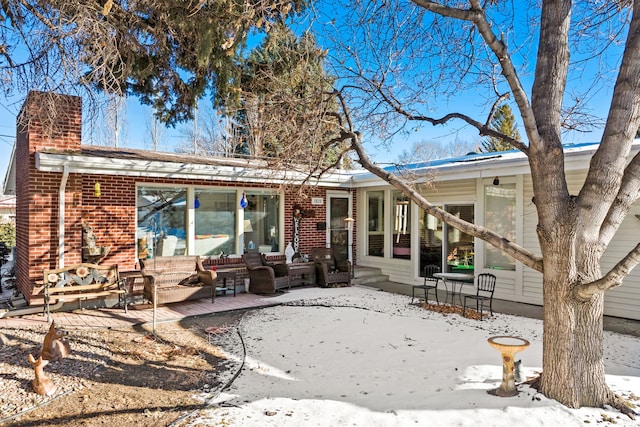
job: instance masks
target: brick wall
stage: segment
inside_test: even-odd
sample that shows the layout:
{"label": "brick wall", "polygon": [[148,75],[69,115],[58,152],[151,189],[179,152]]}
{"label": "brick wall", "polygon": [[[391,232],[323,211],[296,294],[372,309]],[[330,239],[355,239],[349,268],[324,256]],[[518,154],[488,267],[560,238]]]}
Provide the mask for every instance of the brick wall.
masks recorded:
{"label": "brick wall", "polygon": [[[296,191],[292,191],[285,193],[284,221],[285,225],[285,246],[294,240],[294,220],[293,218],[294,206],[299,207],[303,213],[303,217],[299,223],[299,252],[308,254],[313,247],[326,247],[326,235],[324,231],[320,232],[315,229],[318,222],[326,222],[326,190],[323,188],[310,187],[305,190],[304,196],[299,195]],[[311,201],[313,197],[322,197],[325,202],[321,205],[312,205]]]}
{"label": "brick wall", "polygon": [[[100,175],[83,175],[82,180],[82,210],[81,217],[77,218],[74,227],[81,230],[81,222],[86,222],[93,228],[98,246],[105,246],[109,248],[109,254],[100,262],[106,264],[117,264],[120,271],[134,270],[136,262],[135,256],[136,246],[136,210],[135,206],[136,180],[131,177]],[[101,195],[98,197],[94,195],[94,183],[100,183]],[[81,247],[75,249],[80,252]]]}
{"label": "brick wall", "polygon": [[[28,96],[18,119],[16,157],[16,231],[17,235],[16,258],[16,276],[18,289],[31,303],[41,291],[43,269],[60,267],[60,259],[58,255],[60,191],[63,174],[37,171],[35,165],[35,153],[45,148],[63,151],[79,151],[81,144],[81,99],[76,97],[37,92],[32,92]],[[148,178],[89,174],[81,175],[70,172],[64,190],[65,194],[64,265],[76,264],[82,261],[82,223],[86,221],[94,230],[97,245],[109,247],[109,253],[101,262],[107,264],[117,264],[121,272],[136,269],[136,184],[161,184],[207,186],[237,186],[237,183],[160,178]],[[326,221],[326,188],[308,187],[303,198],[294,188],[285,192],[285,244],[293,239],[293,206],[298,206],[306,213],[300,224],[300,253],[309,253],[313,247],[326,246],[325,230],[317,230],[316,223]],[[321,205],[311,205],[311,197],[321,197],[325,202]],[[100,183],[101,193],[99,197],[94,194],[95,183]]]}
{"label": "brick wall", "polygon": [[[289,241],[293,242],[294,224],[293,218],[294,206],[300,207],[304,214],[299,225],[299,252],[309,254],[314,247],[326,247],[326,231],[322,230],[318,231],[316,227],[317,223],[326,223],[327,213],[327,189],[322,187],[310,187],[305,189],[303,197],[294,191],[286,193],[285,198],[285,246]],[[356,228],[355,221],[352,225],[353,246],[353,261],[357,260],[355,244]],[[324,203],[321,205],[311,205],[312,197],[318,197],[323,199]],[[353,216],[357,210],[355,191],[352,192],[353,207]]]}

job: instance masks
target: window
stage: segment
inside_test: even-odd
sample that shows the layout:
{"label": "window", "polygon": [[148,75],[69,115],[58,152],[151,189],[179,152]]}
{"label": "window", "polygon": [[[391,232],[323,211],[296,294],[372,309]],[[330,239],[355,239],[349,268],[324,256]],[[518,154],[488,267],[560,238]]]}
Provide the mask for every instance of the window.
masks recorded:
{"label": "window", "polygon": [[235,232],[236,228],[236,191],[203,189],[195,189],[194,211],[195,229],[194,250],[189,254],[205,256],[234,253],[236,240]]}
{"label": "window", "polygon": [[[447,262],[447,270],[450,272],[473,272],[474,268],[474,241],[473,237],[453,227],[446,225]],[[451,214],[470,223],[474,223],[474,205],[448,205],[444,209]]]}
{"label": "window", "polygon": [[[490,185],[484,185],[485,219],[485,226],[511,241],[515,241],[515,237],[516,223],[515,219],[516,201],[516,184],[502,184],[498,186]],[[485,249],[485,267],[493,269],[515,270],[515,260],[498,249],[487,243],[484,245]]]}
{"label": "window", "polygon": [[137,195],[137,226],[138,257],[143,259],[158,256],[168,256],[179,255],[185,253],[186,233],[186,188],[139,187]]}
{"label": "window", "polygon": [[[246,209],[240,210],[239,203],[242,192],[225,188],[183,188],[140,186],[137,191],[137,225],[138,257],[147,259],[156,256],[197,255],[206,256],[219,256],[223,254],[238,254],[249,248],[265,253],[280,251],[280,196],[246,191],[248,202]],[[188,223],[193,223],[193,235],[190,234]]]}
{"label": "window", "polygon": [[420,229],[420,274],[422,277],[425,265],[433,265],[442,266],[443,231],[443,224],[440,220],[433,216],[421,210],[421,216],[419,225]]}
{"label": "window", "polygon": [[244,242],[245,250],[250,249],[257,249],[260,253],[276,252],[280,251],[279,244],[280,204],[280,198],[278,195],[254,193],[247,191],[247,197],[248,205],[244,210],[244,216],[243,220],[244,230]]}
{"label": "window", "polygon": [[392,197],[394,209],[392,253],[394,258],[403,259],[410,259],[411,255],[411,228],[410,203],[407,197],[403,195],[400,191],[392,191]]}
{"label": "window", "polygon": [[368,210],[367,214],[368,226],[368,236],[367,255],[380,257],[384,256],[384,191],[372,191],[367,193],[367,204]]}

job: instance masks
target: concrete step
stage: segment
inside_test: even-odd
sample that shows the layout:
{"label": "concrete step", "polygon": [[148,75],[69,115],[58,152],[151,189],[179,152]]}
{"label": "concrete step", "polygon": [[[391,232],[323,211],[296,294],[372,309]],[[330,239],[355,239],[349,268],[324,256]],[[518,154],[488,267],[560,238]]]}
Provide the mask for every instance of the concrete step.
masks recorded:
{"label": "concrete step", "polygon": [[389,276],[382,274],[380,268],[368,267],[360,267],[356,266],[354,269],[354,279],[352,279],[352,284],[357,285],[364,285],[372,283],[381,282],[385,282],[389,280]]}

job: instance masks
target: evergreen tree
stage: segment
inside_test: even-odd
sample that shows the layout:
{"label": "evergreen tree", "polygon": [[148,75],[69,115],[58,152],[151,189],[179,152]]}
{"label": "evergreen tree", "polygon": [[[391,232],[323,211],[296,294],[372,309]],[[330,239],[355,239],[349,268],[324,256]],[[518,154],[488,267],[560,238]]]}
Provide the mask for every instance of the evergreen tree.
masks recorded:
{"label": "evergreen tree", "polygon": [[[507,104],[502,104],[497,110],[491,122],[491,128],[505,135],[520,141],[520,135],[516,127],[515,118],[511,109]],[[514,148],[511,144],[500,138],[494,137],[490,137],[482,142],[481,151],[486,153],[489,152],[506,151],[514,149]]]}
{"label": "evergreen tree", "polygon": [[330,96],[334,79],[325,72],[323,63],[326,52],[319,48],[313,35],[305,33],[298,38],[285,24],[276,24],[269,32],[263,43],[252,51],[245,63],[240,84],[241,90],[241,102],[236,107],[231,101],[227,107],[228,113],[232,114],[241,131],[237,133],[243,138],[241,145],[248,148],[251,156],[324,165],[336,163],[339,156],[340,146],[326,145],[336,131],[335,117],[337,109],[334,97]]}
{"label": "evergreen tree", "polygon": [[11,222],[4,223],[0,223],[0,242],[4,242],[8,248],[13,248],[16,244],[16,233],[15,224]]}
{"label": "evergreen tree", "polygon": [[272,26],[304,10],[307,0],[283,0],[238,2],[233,0],[199,1],[152,0],[123,1],[104,0],[52,0],[32,2],[10,0],[0,2],[0,76],[0,88],[8,93],[13,87],[72,93],[78,89],[78,83],[90,93],[96,88],[116,96],[136,95],[146,104],[153,106],[160,120],[170,125],[191,119],[198,100],[209,93],[214,101],[237,97],[238,70],[243,61],[248,38],[253,34],[258,36],[268,33]]}

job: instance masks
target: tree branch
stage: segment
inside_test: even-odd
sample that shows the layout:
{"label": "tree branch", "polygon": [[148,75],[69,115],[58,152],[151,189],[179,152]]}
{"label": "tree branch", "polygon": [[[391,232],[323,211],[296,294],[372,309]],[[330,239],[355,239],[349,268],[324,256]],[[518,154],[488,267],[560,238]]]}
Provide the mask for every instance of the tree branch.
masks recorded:
{"label": "tree branch", "polygon": [[579,285],[573,289],[574,296],[582,300],[589,300],[595,293],[602,292],[620,286],[624,278],[629,275],[632,270],[640,263],[640,244],[639,244],[631,251],[607,273],[600,279],[592,282]]}
{"label": "tree branch", "polygon": [[[542,273],[543,269],[542,258],[488,229],[484,227],[467,222],[431,204],[422,195],[403,180],[392,173],[388,172],[371,162],[362,145],[360,133],[345,129],[342,134],[351,134],[351,147],[357,154],[359,163],[367,170],[399,190],[423,210],[446,223],[468,234],[481,239],[487,242],[531,268]],[[345,102],[340,92],[335,92],[343,110],[344,116],[350,125],[350,115]]]}
{"label": "tree branch", "polygon": [[510,95],[508,92],[503,94],[498,95],[498,97],[494,102],[492,106],[489,114],[485,122],[484,126],[488,128],[489,128],[492,121],[496,113],[502,102],[508,99],[509,99]]}
{"label": "tree branch", "polygon": [[[382,87],[374,82],[370,82],[376,89],[378,93],[389,106],[397,113],[411,121],[425,121],[435,126],[444,124],[453,119],[459,119],[476,128],[481,136],[489,136],[501,139],[507,142],[524,153],[528,155],[529,149],[527,145],[522,142],[502,133],[497,131],[486,124],[484,124],[464,114],[458,113],[450,113],[438,119],[426,116],[413,114],[403,108],[397,100],[384,92]],[[497,102],[501,101],[505,96],[501,96]],[[491,115],[495,111],[492,109]]]}
{"label": "tree branch", "polygon": [[[521,84],[508,52],[506,45],[500,40],[496,36],[493,32],[490,24],[487,20],[478,0],[470,0],[471,5],[471,9],[464,10],[446,6],[431,1],[421,0],[411,0],[416,4],[424,8],[442,16],[466,20],[472,22],[477,28],[480,34],[496,57],[501,64],[502,74],[505,78],[514,96],[514,99],[518,106],[529,141],[529,146],[541,144],[541,140],[537,128],[536,119],[525,91]],[[522,144],[518,145],[507,139],[505,140],[525,153],[529,153],[521,148]],[[488,137],[493,135],[486,134]]]}
{"label": "tree branch", "polygon": [[626,168],[623,176],[621,185],[617,195],[608,212],[600,228],[599,242],[602,242],[603,250],[609,243],[613,237],[634,203],[640,198],[640,153],[637,153]]}
{"label": "tree branch", "polygon": [[[637,155],[628,166],[626,164],[636,132],[640,124],[640,64],[638,52],[640,51],[640,3],[634,1],[634,11],[627,39],[606,125],[601,143],[593,156],[587,177],[578,197],[578,206],[581,212],[585,214],[583,223],[579,225],[585,229],[585,235],[591,235],[590,231],[597,231],[601,237],[605,236],[610,240],[612,234],[622,222],[621,214],[628,212],[627,204],[638,199],[637,175],[640,162]],[[594,209],[594,206],[600,206],[605,209]]]}

